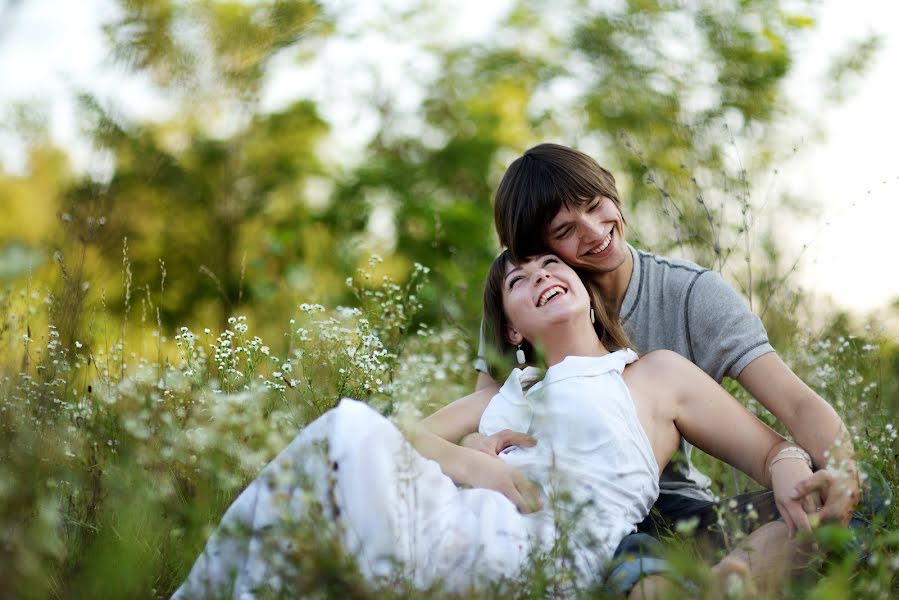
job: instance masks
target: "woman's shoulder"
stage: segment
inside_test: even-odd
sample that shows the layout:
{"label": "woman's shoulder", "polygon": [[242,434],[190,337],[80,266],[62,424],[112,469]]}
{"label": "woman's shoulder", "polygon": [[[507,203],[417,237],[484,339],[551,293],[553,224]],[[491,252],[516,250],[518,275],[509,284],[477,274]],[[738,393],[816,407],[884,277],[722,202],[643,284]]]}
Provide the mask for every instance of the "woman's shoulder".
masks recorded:
{"label": "woman's shoulder", "polygon": [[624,375],[625,382],[630,386],[637,385],[654,389],[662,389],[673,392],[683,383],[684,377],[698,368],[687,359],[672,350],[660,349],[645,354],[625,368]]}
{"label": "woman's shoulder", "polygon": [[657,350],[646,354],[627,366],[623,374],[623,379],[633,400],[638,407],[638,411],[646,411],[658,418],[665,420],[670,419],[681,395],[681,390],[684,383],[680,374],[684,373],[684,363],[691,365],[688,361],[673,351],[665,350]]}
{"label": "woman's shoulder", "polygon": [[660,370],[679,369],[684,368],[685,363],[691,365],[690,361],[674,351],[665,349],[659,349],[640,355],[639,359],[628,365],[628,370],[637,370],[641,371],[652,370]]}

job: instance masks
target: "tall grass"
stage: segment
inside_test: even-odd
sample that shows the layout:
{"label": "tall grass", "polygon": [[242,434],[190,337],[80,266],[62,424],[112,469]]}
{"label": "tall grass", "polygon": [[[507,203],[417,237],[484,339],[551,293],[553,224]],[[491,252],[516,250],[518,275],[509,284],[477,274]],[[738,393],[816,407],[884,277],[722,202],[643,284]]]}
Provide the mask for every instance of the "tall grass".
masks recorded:
{"label": "tall grass", "polygon": [[[377,258],[348,282],[356,301],[353,307],[332,307],[300,303],[275,340],[262,340],[247,316],[233,315],[221,332],[201,325],[164,331],[154,311],[154,298],[147,287],[141,318],[125,309],[123,319],[83,301],[83,288],[70,278],[56,296],[44,289],[5,290],[0,298],[3,320],[0,324],[0,522],[0,596],[25,598],[168,597],[183,579],[224,510],[251,478],[306,424],[347,396],[367,401],[383,413],[405,419],[426,414],[467,392],[471,385],[470,350],[457,331],[427,328],[415,319],[428,269],[417,264],[404,284],[377,276]],[[837,407],[851,429],[859,456],[895,484],[899,479],[896,463],[896,348],[870,330],[831,337],[808,334],[794,342],[787,360]],[[856,545],[846,543],[844,530],[822,526],[815,534],[821,550],[812,570],[818,576],[805,578],[784,591],[789,597],[894,597],[899,589],[899,518],[890,505]],[[306,533],[296,558],[305,574],[302,588],[323,597],[367,597],[375,594],[323,532],[325,525]],[[523,597],[551,596],[560,584],[538,563],[521,581],[472,594]],[[729,471],[710,464],[720,492],[729,494],[732,483]],[[673,532],[670,544],[682,558],[689,543],[689,531]],[[377,594],[413,598],[421,594],[400,583]],[[684,574],[697,582],[707,581],[690,561],[680,561]],[[125,297],[132,302],[131,282],[125,253]]]}

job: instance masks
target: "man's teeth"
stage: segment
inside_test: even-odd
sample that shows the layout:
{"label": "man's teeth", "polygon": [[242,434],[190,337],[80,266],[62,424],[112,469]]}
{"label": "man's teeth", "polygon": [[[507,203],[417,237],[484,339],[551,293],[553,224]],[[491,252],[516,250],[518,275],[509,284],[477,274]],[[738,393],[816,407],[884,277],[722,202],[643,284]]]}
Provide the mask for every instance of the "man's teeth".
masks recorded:
{"label": "man's teeth", "polygon": [[590,251],[589,254],[596,254],[600,253],[606,249],[611,242],[612,233],[610,232],[607,237],[603,240],[602,244],[596,248]]}
{"label": "man's teeth", "polygon": [[538,301],[538,307],[544,306],[550,299],[559,294],[564,294],[564,289],[560,286],[555,286],[545,291],[541,296]]}

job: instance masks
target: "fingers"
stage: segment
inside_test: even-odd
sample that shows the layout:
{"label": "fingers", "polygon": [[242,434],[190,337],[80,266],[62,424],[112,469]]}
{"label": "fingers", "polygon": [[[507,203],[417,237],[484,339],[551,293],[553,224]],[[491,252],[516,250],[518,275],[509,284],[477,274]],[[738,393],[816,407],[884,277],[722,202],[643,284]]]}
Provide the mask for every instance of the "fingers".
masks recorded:
{"label": "fingers", "polygon": [[827,470],[819,470],[811,476],[797,483],[793,490],[789,493],[789,497],[793,500],[799,500],[805,496],[815,491],[820,492],[821,496],[826,498],[833,481],[833,477]]}
{"label": "fingers", "polygon": [[846,526],[852,518],[853,510],[857,503],[859,494],[856,480],[845,477],[835,477],[829,493],[821,509],[820,513],[822,521],[833,521]]}
{"label": "fingers", "polygon": [[852,515],[852,506],[848,498],[839,496],[841,494],[831,494],[818,513],[819,519],[824,522],[830,522],[828,521],[838,522],[843,525],[847,525]]}
{"label": "fingers", "polygon": [[[855,503],[855,492],[852,488],[845,489],[845,486],[840,486],[832,473],[826,470],[820,470],[808,478],[798,483],[788,496],[792,499],[803,501],[803,505],[807,512],[814,515],[815,525],[818,521],[825,522],[832,521],[847,525],[851,517],[853,507]],[[815,493],[819,495],[816,505],[813,506],[805,503],[807,498],[813,497]],[[816,510],[810,511],[812,507]],[[813,498],[812,503],[816,503]]]}
{"label": "fingers", "polygon": [[777,507],[782,519],[788,528],[788,534],[791,539],[795,535],[796,527],[786,507],[779,503],[777,503]]}
{"label": "fingers", "polygon": [[524,433],[507,429],[499,432],[491,436],[495,441],[495,448],[497,454],[508,447],[513,446],[531,447],[537,444],[536,439],[531,436]]}
{"label": "fingers", "polygon": [[801,498],[800,501],[803,511],[808,515],[814,514],[820,511],[822,504],[819,492],[812,492]]}
{"label": "fingers", "polygon": [[532,487],[529,487],[523,490],[521,495],[525,506],[521,512],[525,514],[538,511],[542,508],[542,501],[538,490]]}
{"label": "fingers", "polygon": [[542,502],[536,490],[530,489],[526,486],[521,486],[511,485],[509,489],[503,491],[503,494],[512,501],[520,513],[525,514],[535,512],[542,508]]}
{"label": "fingers", "polygon": [[791,529],[790,534],[792,536],[799,532],[811,532],[812,526],[809,517],[798,502],[790,502],[783,507],[791,522],[788,526]]}
{"label": "fingers", "polygon": [[519,512],[526,513],[534,512],[542,508],[542,501],[540,495],[540,487],[523,476],[515,478],[515,487],[522,500],[524,507],[519,506]]}

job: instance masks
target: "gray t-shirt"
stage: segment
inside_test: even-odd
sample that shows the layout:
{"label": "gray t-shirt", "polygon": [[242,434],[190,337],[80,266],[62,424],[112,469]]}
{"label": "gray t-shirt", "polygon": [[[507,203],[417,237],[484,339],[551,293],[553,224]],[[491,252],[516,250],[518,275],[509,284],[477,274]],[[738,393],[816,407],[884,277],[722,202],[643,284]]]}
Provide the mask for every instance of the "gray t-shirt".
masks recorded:
{"label": "gray t-shirt", "polygon": [[[736,378],[745,366],[764,354],[774,351],[760,319],[750,311],[744,299],[717,273],[685,260],[671,259],[630,248],[634,263],[632,275],[623,299],[620,313],[624,327],[639,352],[646,353],[659,349],[667,349],[678,353],[694,363],[719,383],[726,376]],[[693,467],[690,457],[692,446],[681,439],[682,460],[672,461],[663,472],[660,483],[662,493],[672,493],[703,500],[713,499],[709,491],[710,479]],[[486,347],[482,329],[479,349],[475,367],[482,372],[487,372],[485,357]]]}

